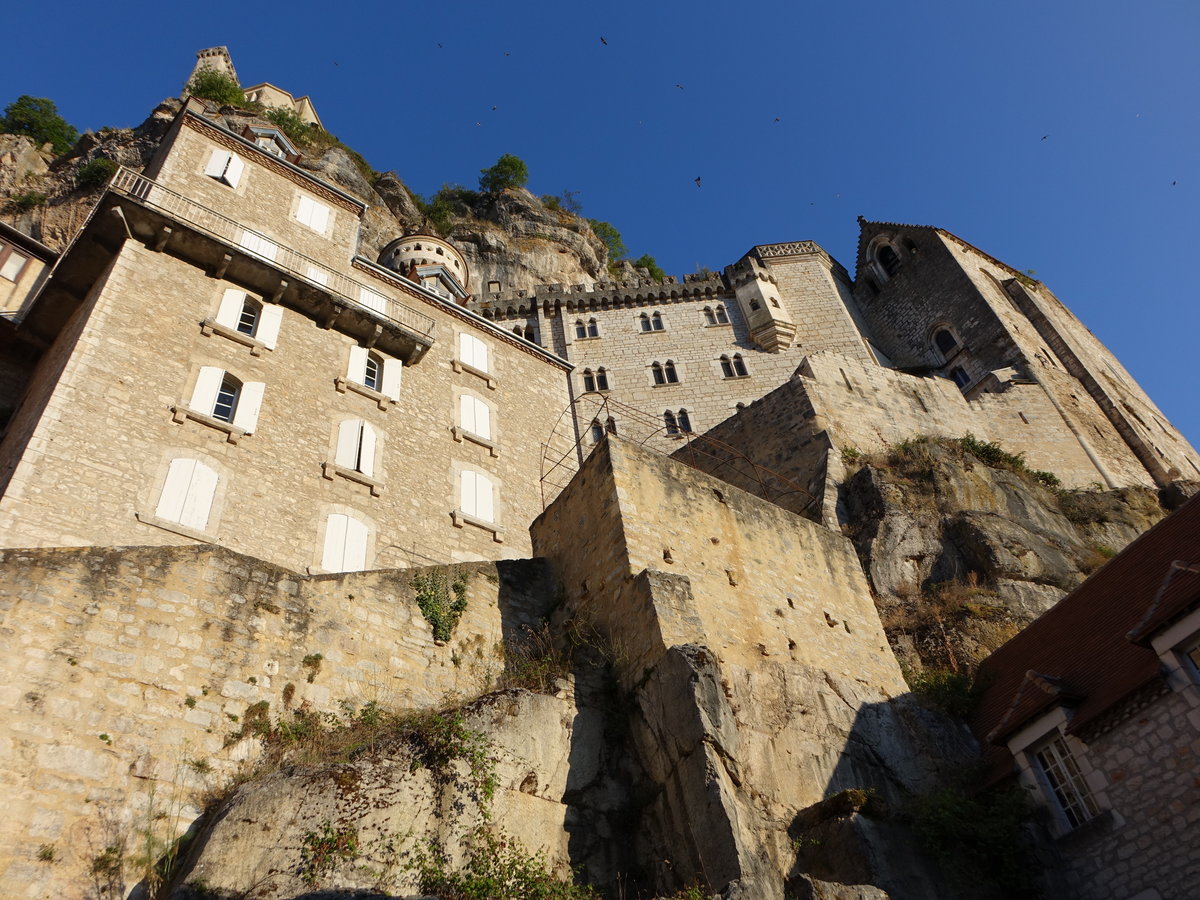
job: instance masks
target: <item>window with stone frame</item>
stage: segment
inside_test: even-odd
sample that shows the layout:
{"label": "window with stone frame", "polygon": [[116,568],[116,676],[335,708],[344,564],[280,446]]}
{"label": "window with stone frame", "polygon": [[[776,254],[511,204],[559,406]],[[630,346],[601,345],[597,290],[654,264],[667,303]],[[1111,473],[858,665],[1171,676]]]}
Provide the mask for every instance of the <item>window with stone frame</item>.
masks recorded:
{"label": "window with stone frame", "polygon": [[1031,753],[1043,792],[1065,819],[1071,829],[1076,828],[1098,815],[1100,810],[1064,737],[1057,734]]}

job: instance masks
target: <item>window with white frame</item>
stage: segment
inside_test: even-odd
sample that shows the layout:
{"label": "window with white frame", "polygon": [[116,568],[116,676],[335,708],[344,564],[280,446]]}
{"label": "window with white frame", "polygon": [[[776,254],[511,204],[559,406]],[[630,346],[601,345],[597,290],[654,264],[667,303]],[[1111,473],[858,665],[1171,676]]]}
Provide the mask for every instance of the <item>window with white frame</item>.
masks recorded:
{"label": "window with white frame", "polygon": [[300,223],[323,235],[327,233],[331,214],[331,208],[304,194],[300,194],[295,216]]}
{"label": "window with white frame", "polygon": [[354,345],[350,349],[346,381],[360,386],[394,401],[399,401],[403,365],[401,360],[383,356],[362,346]]}
{"label": "window with white frame", "polygon": [[369,478],[374,476],[378,438],[375,429],[366,421],[359,419],[349,419],[341,422],[338,427],[338,435],[334,461],[337,466],[361,473]]}
{"label": "window with white frame", "polygon": [[459,334],[459,360],[461,364],[482,373],[490,373],[488,346],[481,340],[473,335],[464,332]]}
{"label": "window with white frame", "polygon": [[216,323],[260,342],[269,349],[275,349],[282,317],[282,308],[276,305],[264,304],[244,291],[233,289],[227,289],[222,296],[215,319]]}
{"label": "window with white frame", "polygon": [[31,257],[18,250],[12,245],[4,241],[0,241],[0,277],[13,282],[17,281]]}
{"label": "window with white frame", "polygon": [[1053,738],[1031,753],[1040,782],[1072,830],[1100,813],[1099,808],[1071,751],[1062,735],[1057,733]]}
{"label": "window with white frame", "polygon": [[277,244],[254,232],[244,229],[239,242],[241,247],[250,253],[267,260],[272,261],[276,260],[279,248]]}
{"label": "window with white frame", "polygon": [[460,473],[460,509],[467,515],[479,520],[490,523],[495,522],[494,486],[491,480],[484,474],[469,470],[465,470]]}
{"label": "window with white frame", "polygon": [[487,404],[475,397],[468,394],[461,394],[459,403],[460,425],[464,430],[480,438],[491,441],[491,411]]}
{"label": "window with white frame", "polygon": [[202,366],[199,372],[189,405],[191,410],[206,417],[228,423],[248,433],[252,433],[256,427],[266,384],[259,382],[242,382],[235,376],[218,367]]}
{"label": "window with white frame", "polygon": [[334,513],[327,516],[321,568],[327,572],[350,572],[365,570],[370,532],[369,526],[364,522],[348,514]]}
{"label": "window with white frame", "polygon": [[245,168],[245,163],[237,154],[218,148],[212,151],[205,169],[205,174],[232,187],[237,187]]}
{"label": "window with white frame", "polygon": [[197,531],[206,531],[219,478],[217,472],[202,461],[192,458],[176,458],[171,460],[155,512],[158,519],[179,524]]}

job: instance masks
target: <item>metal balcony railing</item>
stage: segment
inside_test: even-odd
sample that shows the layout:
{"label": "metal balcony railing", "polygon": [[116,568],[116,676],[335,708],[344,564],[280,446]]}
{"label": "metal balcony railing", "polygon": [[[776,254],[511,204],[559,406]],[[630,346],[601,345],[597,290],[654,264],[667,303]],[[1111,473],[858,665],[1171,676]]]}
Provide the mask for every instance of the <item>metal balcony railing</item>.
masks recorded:
{"label": "metal balcony railing", "polygon": [[233,220],[132,170],[122,167],[113,175],[109,188],[233,246],[254,257],[265,260],[294,277],[302,279],[354,306],[368,309],[419,335],[430,337],[434,327],[433,319],[344,274],[330,270],[327,266]]}

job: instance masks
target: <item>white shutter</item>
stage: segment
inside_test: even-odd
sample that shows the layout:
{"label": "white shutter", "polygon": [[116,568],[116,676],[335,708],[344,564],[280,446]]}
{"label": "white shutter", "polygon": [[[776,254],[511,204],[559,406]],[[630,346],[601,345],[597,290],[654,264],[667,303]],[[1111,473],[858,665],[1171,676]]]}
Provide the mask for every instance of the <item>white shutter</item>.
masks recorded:
{"label": "white shutter", "polygon": [[167,521],[181,522],[183,510],[192,476],[197,461],[189,458],[178,458],[171,460],[155,514],[159,518]]}
{"label": "white shutter", "polygon": [[339,425],[336,451],[334,460],[336,465],[349,469],[354,469],[363,422],[358,419],[343,420]]}
{"label": "white shutter", "polygon": [[377,442],[376,434],[373,427],[364,421],[361,430],[361,442],[359,454],[359,472],[368,477],[374,477],[374,460]]}
{"label": "white shutter", "polygon": [[236,188],[245,167],[245,163],[240,157],[235,154],[231,153],[222,179],[232,187]]}
{"label": "white shutter", "polygon": [[176,520],[181,524],[203,532],[207,528],[211,508],[218,480],[217,472],[202,462],[194,461],[195,465],[180,518]]}
{"label": "white shutter", "polygon": [[485,439],[491,440],[490,417],[490,409],[485,403],[473,398],[475,406],[475,434]]}
{"label": "white shutter", "polygon": [[237,329],[246,299],[246,292],[235,289],[227,289],[224,293],[215,320],[220,324],[232,329]]}
{"label": "white shutter", "polygon": [[309,209],[307,225],[315,231],[323,235],[325,234],[327,229],[330,210],[327,206],[309,199]]}
{"label": "white shutter", "polygon": [[461,333],[459,347],[460,362],[482,372],[488,372],[488,348],[482,341],[472,335]]}
{"label": "white shutter", "polygon": [[476,474],[476,507],[477,511],[475,514],[478,518],[488,522],[494,522],[493,491],[493,486],[490,480],[484,475]]}
{"label": "white shutter", "polygon": [[477,502],[477,491],[476,487],[477,475],[472,471],[463,471],[460,475],[460,501],[463,512],[472,516],[476,516]]}
{"label": "white shutter", "polygon": [[365,378],[366,366],[368,354],[368,350],[361,346],[355,345],[350,348],[349,363],[347,375],[347,380],[360,384],[364,382]]}
{"label": "white shutter", "polygon": [[266,384],[259,382],[245,382],[242,386],[232,424],[248,433],[252,433],[256,427]]}
{"label": "white shutter", "polygon": [[387,301],[386,297],[363,286],[360,289],[360,302],[369,308],[382,313],[386,313]]}
{"label": "white shutter", "polygon": [[341,514],[329,514],[327,521],[321,568],[328,572],[336,572],[343,571],[343,563],[347,528],[348,516]]}
{"label": "white shutter", "polygon": [[264,305],[260,311],[258,324],[255,336],[260,341],[269,349],[275,349],[277,342],[283,312],[282,307],[275,305]]}
{"label": "white shutter", "polygon": [[383,362],[382,371],[382,393],[393,401],[399,401],[401,385],[403,364],[400,359],[385,358]]}
{"label": "white shutter", "polygon": [[300,195],[296,215],[297,220],[303,224],[307,225],[311,225],[311,218],[312,208],[314,204],[310,197],[304,195]]}
{"label": "white shutter", "polygon": [[341,571],[362,571],[366,566],[367,547],[369,530],[365,523],[352,517],[347,517],[345,541]]}
{"label": "white shutter", "polygon": [[476,433],[475,422],[475,411],[474,398],[464,394],[460,396],[460,424],[462,428],[472,433]]}
{"label": "white shutter", "polygon": [[190,408],[205,415],[212,415],[220,387],[225,374],[224,370],[217,367],[203,366],[200,370],[191,399],[189,403]]}
{"label": "white shutter", "polygon": [[228,151],[214,148],[205,169],[205,174],[214,178],[221,179],[224,177],[231,155]]}

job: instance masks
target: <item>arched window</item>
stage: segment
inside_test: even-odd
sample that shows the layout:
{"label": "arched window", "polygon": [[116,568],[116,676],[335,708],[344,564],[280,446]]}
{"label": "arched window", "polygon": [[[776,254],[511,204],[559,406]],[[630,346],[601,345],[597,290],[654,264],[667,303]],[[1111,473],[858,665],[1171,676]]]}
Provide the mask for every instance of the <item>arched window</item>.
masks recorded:
{"label": "arched window", "polygon": [[959,341],[955,336],[948,328],[943,327],[937,329],[933,335],[933,344],[944,360],[948,360],[957,352],[960,347]]}
{"label": "arched window", "polygon": [[901,261],[899,256],[891,245],[887,243],[881,243],[876,250],[876,258],[886,275],[890,277],[896,273],[901,266]]}
{"label": "arched window", "polygon": [[703,311],[706,323],[706,325],[717,325],[717,320],[713,310],[711,307],[705,307]]}
{"label": "arched window", "polygon": [[643,312],[639,318],[641,332],[649,332],[652,330],[652,326],[649,315]]}
{"label": "arched window", "polygon": [[606,420],[605,427],[605,431],[610,434],[617,435],[617,426],[614,418],[610,416]]}
{"label": "arched window", "polygon": [[663,415],[665,427],[665,433],[668,435],[677,435],[679,431],[676,419],[673,413],[669,410],[666,410]]}
{"label": "arched window", "polygon": [[583,371],[583,384],[585,392],[594,392],[596,389],[596,380],[593,372],[590,368]]}
{"label": "arched window", "polygon": [[653,379],[653,383],[656,385],[666,384],[666,379],[663,367],[659,362],[656,361],[651,364],[651,371]]}
{"label": "arched window", "polygon": [[403,363],[400,359],[384,358],[379,354],[364,347],[356,345],[350,348],[349,361],[346,380],[370,390],[378,392],[393,400],[399,400]]}
{"label": "arched window", "polygon": [[596,386],[597,390],[604,391],[609,390],[609,384],[606,370],[604,367],[600,367],[596,373]]}
{"label": "arched window", "polygon": [[520,325],[512,327],[512,332],[518,336],[522,336],[522,329]]}
{"label": "arched window", "polygon": [[582,339],[587,337],[587,327],[581,318],[575,321],[575,337],[578,339]]}
{"label": "arched window", "polygon": [[369,477],[373,476],[377,442],[376,432],[370,424],[360,419],[348,419],[339,424],[337,444],[334,463],[342,468],[357,471]]}
{"label": "arched window", "polygon": [[734,375],[734,370],[730,358],[726,355],[722,355],[720,358],[720,362],[723,378],[732,378]]}
{"label": "arched window", "polygon": [[256,333],[258,326],[260,313],[262,308],[258,302],[247,296],[243,303],[242,309],[238,319],[237,331],[247,335],[252,336]]}
{"label": "arched window", "polygon": [[679,379],[673,361],[668,360],[663,367],[665,378],[667,383],[678,383]]}
{"label": "arched window", "polygon": [[729,324],[729,319],[725,308],[723,304],[719,304],[716,308],[716,319],[718,324]]}
{"label": "arched window", "polygon": [[733,370],[735,375],[741,377],[747,376],[748,372],[742,357],[740,354],[735,354],[732,361],[733,365]]}
{"label": "arched window", "polygon": [[206,530],[218,481],[218,473],[203,462],[190,458],[171,459],[155,514],[157,518],[201,531]]}
{"label": "arched window", "polygon": [[490,417],[490,408],[482,401],[475,397],[464,393],[460,398],[460,424],[463,429],[485,440],[491,440]]}
{"label": "arched window", "polygon": [[527,325],[524,330],[524,338],[530,341],[534,341],[534,331],[533,327]]}
{"label": "arched window", "polygon": [[334,513],[327,517],[321,568],[328,572],[343,572],[360,571],[365,569],[369,536],[369,528],[366,523],[350,515]]}
{"label": "arched window", "polygon": [[244,291],[228,288],[224,293],[215,318],[216,323],[250,337],[254,337],[270,349],[274,349],[277,340],[282,314],[282,308],[274,305],[264,306],[261,302]]}
{"label": "arched window", "polygon": [[248,433],[255,431],[265,387],[263,382],[242,382],[235,376],[217,367],[204,366],[200,369],[189,405],[195,412],[233,425]]}
{"label": "arched window", "polygon": [[688,413],[686,409],[680,409],[677,416],[678,425],[681,431],[685,433],[690,433],[692,429]]}
{"label": "arched window", "polygon": [[489,523],[495,521],[494,502],[494,485],[485,474],[467,470],[460,473],[460,486],[461,508],[463,512],[470,516]]}
{"label": "arched window", "polygon": [[664,330],[664,324],[660,313],[656,312],[651,317],[651,322],[653,330],[658,331]]}
{"label": "arched window", "polygon": [[598,323],[594,317],[588,320],[587,329],[587,336],[593,338],[599,336]]}
{"label": "arched window", "polygon": [[593,420],[590,428],[591,438],[594,443],[598,442],[604,438],[605,430],[598,420]]}

